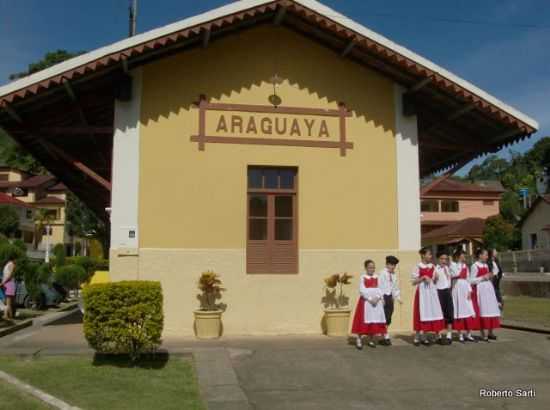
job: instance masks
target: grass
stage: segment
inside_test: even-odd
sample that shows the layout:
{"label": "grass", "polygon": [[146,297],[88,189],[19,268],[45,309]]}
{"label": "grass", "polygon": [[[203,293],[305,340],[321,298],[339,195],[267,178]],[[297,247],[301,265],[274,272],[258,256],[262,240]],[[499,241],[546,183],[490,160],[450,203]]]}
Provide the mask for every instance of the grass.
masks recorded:
{"label": "grass", "polygon": [[20,410],[47,410],[51,408],[34,398],[29,396],[25,393],[20,392],[17,388],[6,382],[0,380],[0,410],[11,410],[15,409]]}
{"label": "grass", "polygon": [[509,296],[504,298],[504,306],[503,319],[524,322],[528,324],[543,325],[541,326],[550,327],[550,298],[538,298],[526,296]]}
{"label": "grass", "polygon": [[[97,357],[93,359],[82,357],[73,357],[59,356],[27,358],[2,357],[0,361],[0,369],[72,405],[90,410],[97,409],[107,409],[111,410],[126,409],[138,410],[143,409],[168,409],[205,410],[199,396],[198,387],[192,362],[185,358],[164,356],[164,359],[144,359],[132,366],[127,358],[113,357]],[[0,403],[4,400],[0,398]]]}

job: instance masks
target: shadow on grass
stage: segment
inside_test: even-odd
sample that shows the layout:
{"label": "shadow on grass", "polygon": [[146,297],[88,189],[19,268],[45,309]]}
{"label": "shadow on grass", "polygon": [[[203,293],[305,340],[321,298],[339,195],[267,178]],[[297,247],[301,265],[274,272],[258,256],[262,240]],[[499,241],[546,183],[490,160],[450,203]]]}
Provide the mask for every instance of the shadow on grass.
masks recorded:
{"label": "shadow on grass", "polygon": [[170,358],[170,353],[161,351],[156,353],[144,354],[138,359],[136,361],[132,361],[128,355],[118,354],[111,354],[95,353],[92,364],[94,366],[111,366],[121,368],[132,368],[155,369],[161,369],[165,367]]}

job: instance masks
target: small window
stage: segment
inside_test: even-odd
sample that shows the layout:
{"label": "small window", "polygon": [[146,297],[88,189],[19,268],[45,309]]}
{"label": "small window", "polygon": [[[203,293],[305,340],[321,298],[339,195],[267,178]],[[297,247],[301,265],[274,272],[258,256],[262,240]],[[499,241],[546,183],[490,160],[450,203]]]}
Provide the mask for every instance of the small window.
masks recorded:
{"label": "small window", "polygon": [[297,170],[293,168],[263,167],[249,167],[248,172],[248,182],[247,207],[248,211],[247,222],[247,273],[297,273],[298,267],[297,236],[297,219],[296,180]]}
{"label": "small window", "polygon": [[34,239],[34,233],[31,231],[23,231],[23,239],[24,243],[29,244],[33,243]]}
{"label": "small window", "polygon": [[536,249],[538,244],[538,238],[536,233],[532,233],[531,235],[530,233],[530,248],[532,249]]}
{"label": "small window", "polygon": [[421,203],[421,212],[439,212],[439,201],[435,200],[422,200]]}
{"label": "small window", "polygon": [[58,219],[58,210],[56,209],[49,209],[45,210],[45,216],[46,216],[53,219]]}
{"label": "small window", "polygon": [[442,201],[441,202],[441,211],[444,212],[459,212],[459,202],[454,200],[444,200]]}
{"label": "small window", "polygon": [[31,219],[33,218],[33,214],[32,210],[28,209],[30,210],[26,210],[26,217],[27,219]]}

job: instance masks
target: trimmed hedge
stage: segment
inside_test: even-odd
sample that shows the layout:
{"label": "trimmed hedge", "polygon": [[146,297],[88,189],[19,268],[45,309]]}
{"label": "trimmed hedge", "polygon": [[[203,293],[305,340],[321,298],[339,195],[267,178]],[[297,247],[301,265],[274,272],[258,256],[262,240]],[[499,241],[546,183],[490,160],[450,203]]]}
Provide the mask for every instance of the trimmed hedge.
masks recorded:
{"label": "trimmed hedge", "polygon": [[134,361],[143,353],[153,352],[160,346],[163,327],[163,299],[161,286],[159,282],[149,281],[123,281],[88,286],[83,290],[84,306],[84,333],[89,345],[99,353],[128,354]]}
{"label": "trimmed hedge", "polygon": [[54,276],[54,281],[58,283],[66,288],[71,289],[78,289],[81,283],[85,282],[87,279],[87,272],[82,266],[74,264],[68,264],[70,265],[61,266],[57,267]]}

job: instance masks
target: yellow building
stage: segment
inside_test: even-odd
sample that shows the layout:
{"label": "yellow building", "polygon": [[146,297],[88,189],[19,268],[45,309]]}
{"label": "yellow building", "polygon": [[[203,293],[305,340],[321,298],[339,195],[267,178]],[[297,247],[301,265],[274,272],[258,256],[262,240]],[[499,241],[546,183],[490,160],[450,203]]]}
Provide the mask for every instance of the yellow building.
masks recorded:
{"label": "yellow building", "polygon": [[[491,151],[534,132],[538,126],[535,121],[433,63],[312,0],[243,0],[91,52],[1,88],[0,102],[5,108],[0,125],[31,149],[68,187],[105,218],[110,210],[111,234],[110,276],[114,279],[161,280],[165,300],[165,334],[193,335],[193,310],[198,307],[197,279],[203,270],[218,271],[227,289],[222,301],[228,306],[223,316],[224,334],[264,334],[321,333],[323,278],[335,272],[355,272],[353,285],[348,291],[355,306],[357,281],[364,259],[373,258],[380,270],[388,253],[398,257],[404,303],[395,312],[391,331],[410,331],[412,320],[412,288],[408,278],[417,261],[420,244],[419,177],[463,164],[481,153]],[[38,144],[30,144],[34,136],[22,131],[30,117],[38,127],[51,131]],[[61,107],[65,104],[77,104],[87,118],[87,124]],[[50,104],[48,122],[32,101]]]}
{"label": "yellow building", "polygon": [[[52,247],[57,244],[65,245],[68,255],[73,255],[77,242],[82,250],[85,244],[83,239],[71,235],[66,223],[66,213],[67,187],[51,175],[33,175],[11,167],[0,167],[0,192],[18,200],[27,205],[24,215],[21,207],[20,228],[20,234],[16,236],[27,245],[29,256],[37,258],[44,258],[46,246]],[[43,214],[47,221],[48,229],[41,233],[39,238],[35,238],[36,234],[36,228],[35,224],[38,209],[44,210]]]}

